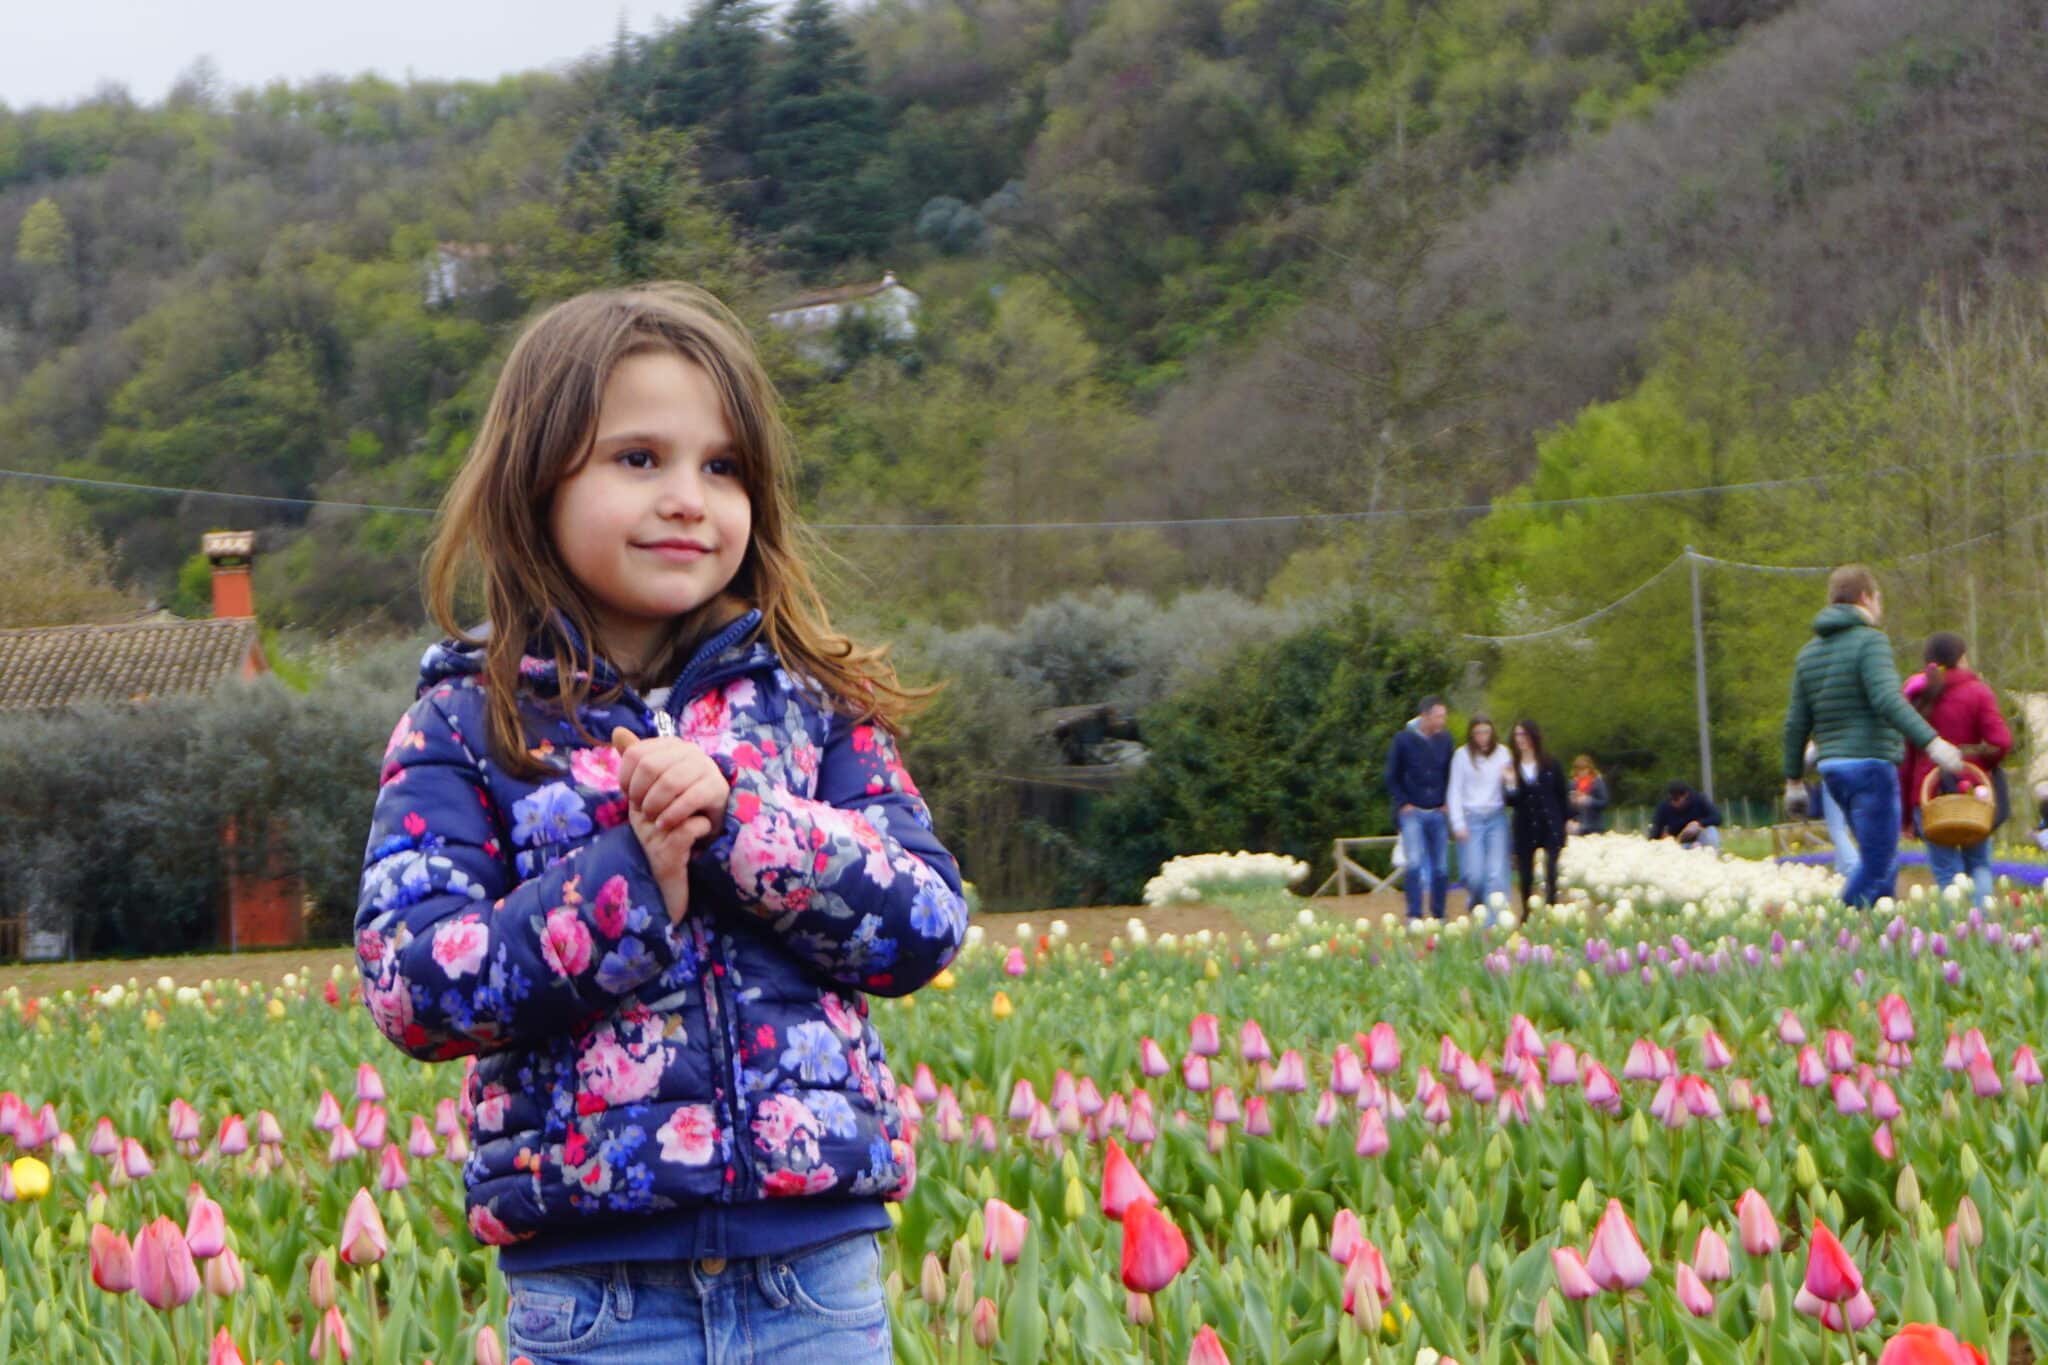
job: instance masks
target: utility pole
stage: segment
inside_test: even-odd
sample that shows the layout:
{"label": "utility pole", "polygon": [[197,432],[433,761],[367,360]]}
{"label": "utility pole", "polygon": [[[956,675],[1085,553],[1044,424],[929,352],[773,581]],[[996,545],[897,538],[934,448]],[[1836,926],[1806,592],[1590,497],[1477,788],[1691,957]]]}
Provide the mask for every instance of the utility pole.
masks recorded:
{"label": "utility pole", "polygon": [[1695,677],[1702,791],[1711,803],[1714,799],[1714,783],[1712,757],[1700,569],[1700,557],[1689,544],[1684,551],[1690,572],[1692,624],[1695,650]]}

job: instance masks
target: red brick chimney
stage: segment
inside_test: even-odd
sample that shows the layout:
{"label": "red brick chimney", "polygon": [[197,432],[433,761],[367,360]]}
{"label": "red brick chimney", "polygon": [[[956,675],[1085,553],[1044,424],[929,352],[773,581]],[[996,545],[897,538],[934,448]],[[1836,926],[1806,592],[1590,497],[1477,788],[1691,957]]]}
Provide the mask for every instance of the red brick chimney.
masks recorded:
{"label": "red brick chimney", "polygon": [[213,614],[216,619],[251,619],[255,616],[251,575],[255,536],[254,531],[207,532],[202,538],[202,548],[212,568]]}

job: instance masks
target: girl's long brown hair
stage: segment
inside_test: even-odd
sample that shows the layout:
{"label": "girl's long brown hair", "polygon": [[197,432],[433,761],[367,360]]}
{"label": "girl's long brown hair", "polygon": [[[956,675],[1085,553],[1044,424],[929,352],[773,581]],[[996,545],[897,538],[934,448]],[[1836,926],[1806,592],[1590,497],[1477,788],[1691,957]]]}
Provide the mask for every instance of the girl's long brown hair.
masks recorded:
{"label": "girl's long brown hair", "polygon": [[[649,350],[672,352],[706,372],[720,396],[752,510],[747,554],[723,595],[681,618],[646,673],[663,678],[729,618],[735,601],[762,611],[759,633],[793,675],[820,690],[819,702],[846,716],[896,730],[927,693],[902,687],[883,650],[862,648],[834,630],[804,557],[817,551],[795,510],[792,442],[780,415],[779,399],[744,326],[716,297],[692,285],[669,283],[584,294],[555,306],[530,323],[511,349],[474,444],[443,502],[425,570],[426,605],[441,628],[464,643],[484,645],[489,744],[498,763],[521,776],[542,776],[547,769],[528,750],[519,715],[520,663],[555,612],[569,620],[591,652],[597,639],[594,604],[570,574],[547,531],[554,494],[589,458],[603,392],[617,363]],[[582,734],[580,710],[592,697],[591,656],[577,657],[562,632],[551,632],[562,710]],[[458,621],[458,596],[471,569],[479,573],[489,631],[479,638]]]}

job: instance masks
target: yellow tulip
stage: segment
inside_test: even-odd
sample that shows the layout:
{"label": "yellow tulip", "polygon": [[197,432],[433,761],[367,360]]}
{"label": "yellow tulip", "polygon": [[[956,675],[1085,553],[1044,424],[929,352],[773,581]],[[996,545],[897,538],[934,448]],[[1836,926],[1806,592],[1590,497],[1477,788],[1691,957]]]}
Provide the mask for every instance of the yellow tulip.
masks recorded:
{"label": "yellow tulip", "polygon": [[1216,980],[1220,975],[1220,970],[1218,964],[1214,958],[1205,959],[1204,968],[1204,977],[1210,980]]}
{"label": "yellow tulip", "polygon": [[957,982],[955,975],[950,968],[944,968],[934,977],[930,983],[936,990],[947,991],[953,989]]}
{"label": "yellow tulip", "polygon": [[1013,1006],[1005,991],[998,990],[993,996],[991,1007],[993,1017],[999,1020],[1009,1018],[1013,1012]]}
{"label": "yellow tulip", "polygon": [[51,1186],[51,1172],[47,1165],[37,1158],[24,1156],[16,1159],[12,1164],[12,1175],[17,1198],[26,1201],[40,1200],[49,1193]]}
{"label": "yellow tulip", "polygon": [[273,997],[269,1001],[266,1007],[267,1017],[273,1021],[283,1020],[286,1016],[287,1010],[281,999]]}
{"label": "yellow tulip", "polygon": [[161,1028],[163,1021],[162,1015],[156,1010],[152,1008],[145,1011],[143,1019],[146,1028],[153,1032]]}

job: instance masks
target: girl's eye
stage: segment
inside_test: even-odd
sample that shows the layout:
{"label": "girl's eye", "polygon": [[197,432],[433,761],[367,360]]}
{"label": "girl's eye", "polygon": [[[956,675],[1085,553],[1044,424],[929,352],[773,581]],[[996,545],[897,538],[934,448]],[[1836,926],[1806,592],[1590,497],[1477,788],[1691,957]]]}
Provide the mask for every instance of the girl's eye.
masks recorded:
{"label": "girl's eye", "polygon": [[616,457],[617,461],[629,468],[636,469],[652,468],[655,462],[655,457],[652,452],[642,448],[634,448],[622,452]]}
{"label": "girl's eye", "polygon": [[735,477],[739,474],[738,462],[730,457],[719,457],[707,462],[705,467],[708,472],[721,477]]}

